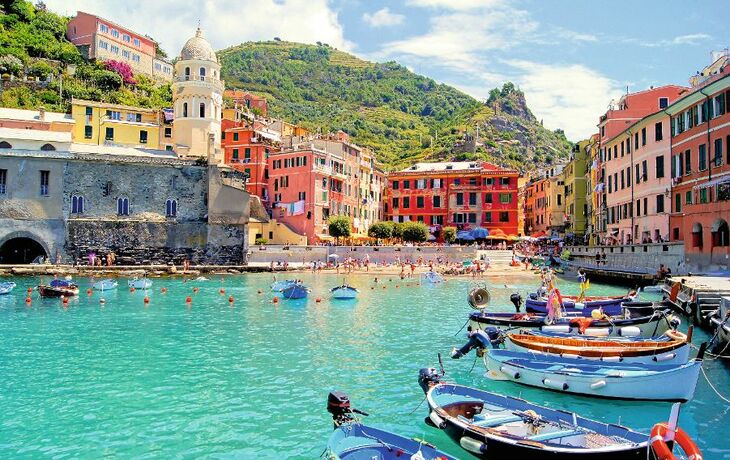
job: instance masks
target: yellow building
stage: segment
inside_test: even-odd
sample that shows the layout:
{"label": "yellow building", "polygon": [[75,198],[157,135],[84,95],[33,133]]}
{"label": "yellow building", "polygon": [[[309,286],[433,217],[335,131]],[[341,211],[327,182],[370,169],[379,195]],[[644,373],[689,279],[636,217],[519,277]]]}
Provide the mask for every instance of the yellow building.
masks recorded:
{"label": "yellow building", "polygon": [[565,209],[565,168],[561,172],[546,180],[545,193],[546,206],[545,221],[548,232],[554,234],[564,234],[566,228]]}
{"label": "yellow building", "polygon": [[586,231],[587,219],[588,213],[586,199],[586,172],[588,160],[587,148],[589,144],[588,140],[578,142],[574,147],[570,162],[565,167],[563,171],[565,186],[565,191],[566,237],[577,238],[581,243]]}
{"label": "yellow building", "polygon": [[71,115],[75,123],[73,134],[74,142],[83,144],[106,145],[119,145],[140,147],[154,149],[160,149],[160,112],[156,110],[122,105],[76,99],[72,99]]}
{"label": "yellow building", "polygon": [[591,137],[586,149],[588,158],[586,172],[586,192],[587,214],[587,221],[586,234],[589,236],[587,244],[594,245],[599,243],[598,235],[601,230],[599,217],[601,208],[599,186],[600,179],[599,174],[599,151],[600,139],[597,133]]}

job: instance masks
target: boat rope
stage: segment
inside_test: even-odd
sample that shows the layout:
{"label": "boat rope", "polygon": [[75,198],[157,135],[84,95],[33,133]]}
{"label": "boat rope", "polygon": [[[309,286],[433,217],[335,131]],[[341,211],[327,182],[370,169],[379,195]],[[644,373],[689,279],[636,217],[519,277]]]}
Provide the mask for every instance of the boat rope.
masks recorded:
{"label": "boat rope", "polygon": [[476,352],[475,353],[475,357],[472,366],[468,372],[469,373],[471,373],[475,366],[477,361],[478,356]]}
{"label": "boat rope", "polygon": [[[706,360],[711,361],[718,359],[730,359],[730,355],[723,355],[730,347],[730,341],[728,341],[724,348],[717,354],[712,353],[708,351],[704,352],[706,356],[710,356],[710,358],[705,358]],[[691,347],[696,350],[700,348],[693,344],[690,344]],[[708,343],[712,343],[712,341],[708,341]]]}
{"label": "boat rope", "polygon": [[706,374],[704,367],[701,366],[700,369],[705,379],[710,387],[716,394],[720,399],[729,404],[730,404],[730,399],[729,399],[725,397],[721,394],[719,392],[711,382]]}
{"label": "boat rope", "polygon": [[424,395],[424,397],[419,403],[408,415],[410,416],[412,415],[420,408],[424,401],[426,401],[427,397],[427,395]]}
{"label": "boat rope", "polygon": [[461,327],[454,335],[455,336],[457,336],[467,325],[471,319],[472,318],[468,318],[467,320]]}

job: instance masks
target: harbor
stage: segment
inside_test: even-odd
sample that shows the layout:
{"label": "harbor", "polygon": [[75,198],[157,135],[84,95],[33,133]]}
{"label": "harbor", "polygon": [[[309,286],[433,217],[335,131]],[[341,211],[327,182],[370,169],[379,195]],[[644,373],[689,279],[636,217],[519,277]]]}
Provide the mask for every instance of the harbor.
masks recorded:
{"label": "harbor", "polygon": [[[5,377],[0,385],[7,420],[0,429],[1,456],[53,454],[98,456],[111,447],[119,456],[138,456],[152,451],[158,457],[212,455],[265,458],[319,458],[332,431],[332,421],[323,406],[328,391],[345,390],[358,407],[371,415],[364,421],[384,430],[427,441],[455,458],[470,458],[468,453],[448,438],[447,434],[423,423],[427,412],[417,378],[420,367],[438,367],[438,354],[442,354],[447,380],[574,413],[603,422],[624,425],[647,435],[655,424],[668,419],[672,405],[666,402],[605,400],[486,379],[484,365],[474,356],[451,361],[449,353],[465,341],[464,321],[471,311],[466,299],[474,280],[447,277],[445,283],[423,283],[416,278],[349,276],[346,282],[360,292],[355,300],[335,300],[328,291],[343,280],[309,273],[295,274],[312,291],[305,299],[273,301],[282,294],[271,292],[272,274],[206,275],[207,281],[193,277],[153,278],[151,289],[132,291],[121,277],[117,290],[89,291],[98,279],[76,276],[80,292],[66,303],[32,293],[28,304],[25,290],[53,277],[5,277],[18,285],[11,295],[0,296],[1,369]],[[721,429],[730,420],[730,410],[700,374],[693,398],[682,406],[679,424],[702,448],[704,459],[720,459],[729,454]],[[530,271],[483,279],[491,295],[489,312],[513,312],[511,294],[533,292],[541,280]],[[727,360],[706,358],[701,363],[708,379],[720,392],[730,387]],[[623,295],[625,289],[591,282],[590,295]],[[558,281],[562,292],[578,292],[578,282]],[[706,331],[696,329],[691,343],[698,344],[710,337]],[[641,300],[659,300],[660,294],[646,294]],[[687,321],[683,317],[680,330],[687,332]]]}

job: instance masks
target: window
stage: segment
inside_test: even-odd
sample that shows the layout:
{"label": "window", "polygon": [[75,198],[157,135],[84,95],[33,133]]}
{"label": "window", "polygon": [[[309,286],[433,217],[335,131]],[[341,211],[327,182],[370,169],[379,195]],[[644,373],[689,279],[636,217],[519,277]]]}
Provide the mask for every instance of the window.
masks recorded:
{"label": "window", "polygon": [[191,71],[190,67],[186,67],[184,71],[185,79],[186,81],[190,79],[190,75]]}
{"label": "window", "polygon": [[121,216],[128,216],[129,214],[129,202],[128,198],[124,197],[119,197],[117,200],[117,214]]}
{"label": "window", "polygon": [[659,100],[659,108],[662,109],[666,108],[668,105],[668,98],[666,97],[660,97]]}
{"label": "window", "polygon": [[502,222],[509,222],[509,213],[507,212],[500,212],[499,215],[499,221]]}
{"label": "window", "polygon": [[655,168],[656,166],[656,178],[663,178],[664,176],[664,155],[660,155],[655,158],[656,163]]}
{"label": "window", "polygon": [[500,184],[504,186],[505,185],[509,185],[510,183],[510,178],[508,177],[503,177],[501,178],[500,179]]}
{"label": "window", "polygon": [[138,38],[134,38],[133,42],[136,47],[140,47],[141,45],[140,40]]}
{"label": "window", "polygon": [[132,60],[135,62],[139,63],[140,61],[140,55],[136,54],[133,54],[132,56]]}
{"label": "window", "polygon": [[641,131],[641,145],[644,146],[646,145],[647,139],[646,127],[643,127]]}
{"label": "window", "polygon": [[493,202],[493,198],[491,193],[486,193],[484,199],[485,204],[490,204]]}
{"label": "window", "polygon": [[141,144],[146,144],[148,140],[148,132],[145,130],[141,130],[140,133],[140,137],[139,139]]}
{"label": "window", "polygon": [[627,187],[631,187],[632,183],[632,175],[630,166],[628,167],[627,167],[625,171],[626,181],[626,185]]}
{"label": "window", "polygon": [[463,197],[463,193],[457,193],[456,196],[456,202],[457,206],[462,206],[464,203]]}
{"label": "window", "polygon": [[690,151],[686,150],[684,154],[685,160],[685,164],[684,171],[685,175],[687,175],[691,174],[691,158]]}
{"label": "window", "polygon": [[698,156],[698,167],[700,171],[703,171],[707,169],[707,162],[706,145],[702,143],[699,147]]}
{"label": "window", "polygon": [[656,213],[663,213],[664,211],[664,196],[665,195],[661,194],[656,196]]}
{"label": "window", "polygon": [[206,108],[205,103],[200,103],[199,108],[199,117],[201,118],[205,118]]}
{"label": "window", "polygon": [[436,189],[440,189],[441,187],[441,179],[432,179],[431,182],[431,188]]}
{"label": "window", "polygon": [[675,195],[675,207],[674,212],[678,212],[677,213],[681,212],[682,205],[681,200],[681,193],[680,195],[679,193]]}
{"label": "window", "polygon": [[200,80],[203,81],[205,80],[206,73],[206,69],[204,67],[200,67],[199,70],[199,72]]}
{"label": "window", "polygon": [[637,149],[639,148],[639,134],[638,132],[634,134],[634,148]]}
{"label": "window", "polygon": [[239,134],[238,132],[234,132],[233,135],[233,139],[234,141],[238,141],[239,139]]}
{"label": "window", "polygon": [[416,189],[425,189],[426,187],[426,179],[420,179],[416,180]]}
{"label": "window", "polygon": [[471,186],[477,185],[478,178],[474,177],[470,177],[472,178],[469,178],[469,185],[473,185]]}
{"label": "window", "polygon": [[[500,193],[499,195],[500,203],[505,204],[511,203],[512,195],[511,193]],[[560,203],[559,204],[560,199],[560,195],[558,195],[558,206]]]}
{"label": "window", "polygon": [[403,208],[410,208],[410,198],[408,197],[403,197]]}
{"label": "window", "polygon": [[107,50],[108,48],[108,43],[106,41],[100,40],[99,41],[99,48]]}
{"label": "window", "polygon": [[621,189],[624,189],[625,187],[625,173],[623,169],[620,172],[620,177]]}
{"label": "window", "polygon": [[702,204],[708,203],[708,197],[707,188],[701,188],[699,191],[699,203]]}
{"label": "window", "polygon": [[238,160],[239,156],[239,150],[238,148],[234,148],[232,151],[232,159],[234,160]]}
{"label": "window", "polygon": [[298,195],[298,199],[301,200],[306,200],[306,192],[299,192]]}
{"label": "window", "polygon": [[659,122],[655,124],[655,141],[659,141],[663,140],[663,131],[662,122]]}
{"label": "window", "polygon": [[177,215],[177,200],[173,199],[168,199],[166,202],[166,217],[176,217]]}
{"label": "window", "polygon": [[71,213],[74,214],[82,214],[84,211],[84,198],[81,196],[73,195],[71,198],[71,202],[72,206]]}
{"label": "window", "polygon": [[722,150],[722,138],[719,138],[714,140],[714,167],[718,167],[722,165],[722,157],[723,159]]}
{"label": "window", "polygon": [[403,183],[403,189],[410,189],[410,181],[408,180],[404,180]]}
{"label": "window", "polygon": [[398,190],[399,188],[399,181],[392,181],[392,187],[394,190]]}
{"label": "window", "polygon": [[164,130],[164,137],[167,138],[171,138],[172,132],[172,128],[170,127],[165,127]]}
{"label": "window", "polygon": [[105,128],[105,140],[107,140],[112,141],[114,138],[114,128],[110,127],[106,127],[108,128]]}
{"label": "window", "polygon": [[475,206],[477,203],[477,193],[471,192],[469,194],[469,205],[471,206]]}
{"label": "window", "polygon": [[186,102],[184,103],[183,104],[183,112],[182,116],[184,117],[188,117],[188,103]]}
{"label": "window", "polygon": [[392,198],[392,208],[394,209],[398,209],[399,205],[399,198]]}
{"label": "window", "polygon": [[562,204],[562,198],[561,194],[557,194],[557,206],[561,206]]}
{"label": "window", "polygon": [[122,50],[122,57],[129,59],[130,57],[130,52],[126,50]]}
{"label": "window", "polygon": [[107,110],[106,113],[107,118],[111,120],[121,120],[122,118],[121,113],[122,112],[118,111]]}
{"label": "window", "polygon": [[484,215],[484,222],[487,223],[491,223],[492,221],[492,213],[490,212],[486,212]]}
{"label": "window", "polygon": [[111,34],[113,37],[117,38],[119,37],[119,33],[118,30],[114,29],[112,29]]}
{"label": "window", "polygon": [[494,178],[490,177],[489,178],[485,178],[485,185],[491,186],[489,185],[494,185]]}
{"label": "window", "polygon": [[[251,156],[251,149],[249,148],[245,148],[244,153],[244,157],[246,160],[250,160]],[[299,157],[297,157],[298,163],[299,161]]]}
{"label": "window", "polygon": [[123,41],[129,43],[131,41],[131,37],[127,34],[123,34],[122,39],[123,37]]}
{"label": "window", "polygon": [[692,191],[690,190],[685,192],[685,205],[690,204],[692,204]]}
{"label": "window", "polygon": [[99,24],[99,30],[104,33],[108,33],[109,31],[109,29],[107,25],[105,24]]}
{"label": "window", "polygon": [[648,179],[648,164],[647,160],[643,160],[642,163],[642,181],[647,181]]}
{"label": "window", "polygon": [[91,139],[93,135],[93,127],[88,125],[86,126],[84,126],[84,138],[87,139]]}
{"label": "window", "polygon": [[40,173],[40,195],[43,196],[48,196],[49,194],[49,180],[50,172],[46,170],[41,170]]}
{"label": "window", "polygon": [[713,118],[725,114],[725,99],[723,93],[714,98],[713,105]]}
{"label": "window", "polygon": [[111,52],[115,54],[119,54],[119,50],[118,46],[114,45],[111,45],[110,50]]}
{"label": "window", "polygon": [[7,169],[0,169],[0,194],[6,194],[7,192]]}
{"label": "window", "polygon": [[637,216],[641,216],[641,200],[636,200],[636,208]]}
{"label": "window", "polygon": [[468,213],[468,222],[471,223],[476,223],[476,213]]}
{"label": "window", "polygon": [[424,197],[420,196],[418,197],[417,198],[417,208],[424,208]]}

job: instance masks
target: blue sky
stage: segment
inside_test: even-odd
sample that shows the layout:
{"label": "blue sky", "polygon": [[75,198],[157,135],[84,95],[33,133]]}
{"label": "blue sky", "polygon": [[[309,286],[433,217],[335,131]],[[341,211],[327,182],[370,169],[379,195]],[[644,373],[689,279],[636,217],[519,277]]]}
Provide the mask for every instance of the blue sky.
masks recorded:
{"label": "blue sky", "polygon": [[609,102],[627,90],[636,91],[664,84],[687,84],[688,77],[710,62],[710,51],[730,47],[730,2],[725,0],[683,1],[639,1],[457,0],[172,0],[111,2],[98,0],[45,0],[51,9],[70,16],[77,9],[97,14],[156,38],[173,57],[200,22],[207,37],[216,49],[251,40],[266,40],[278,36],[287,40],[311,43],[322,41],[366,59],[378,61],[395,60],[424,75],[455,86],[478,98],[485,98],[491,88],[511,80],[525,91],[528,104],[547,128],[563,128],[573,141],[590,135]]}

